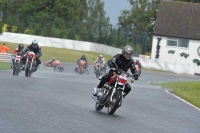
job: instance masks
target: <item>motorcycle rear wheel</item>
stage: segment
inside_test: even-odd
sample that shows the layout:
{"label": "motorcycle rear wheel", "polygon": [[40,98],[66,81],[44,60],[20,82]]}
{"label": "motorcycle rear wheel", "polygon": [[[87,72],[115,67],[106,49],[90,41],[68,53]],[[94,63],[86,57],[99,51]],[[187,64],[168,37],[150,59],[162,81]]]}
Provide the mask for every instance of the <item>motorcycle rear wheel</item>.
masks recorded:
{"label": "motorcycle rear wheel", "polygon": [[122,91],[120,90],[119,89],[116,93],[116,95],[113,95],[113,97],[112,101],[110,101],[107,112],[109,115],[113,115],[119,106],[119,104],[122,98]]}

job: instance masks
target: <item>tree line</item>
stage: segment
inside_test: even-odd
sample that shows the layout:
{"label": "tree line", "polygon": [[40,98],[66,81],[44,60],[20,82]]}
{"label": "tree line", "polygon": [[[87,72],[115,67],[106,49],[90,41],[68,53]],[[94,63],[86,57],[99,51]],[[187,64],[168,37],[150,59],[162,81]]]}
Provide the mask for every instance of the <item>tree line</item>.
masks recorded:
{"label": "tree line", "polygon": [[[33,0],[0,0],[0,22],[1,30],[10,32],[30,34],[35,35],[52,37],[61,38],[100,43],[116,47],[122,47],[126,44],[133,45],[137,46],[140,42],[142,44],[140,50],[142,48],[148,51],[152,50],[151,49],[153,26],[151,22],[155,19],[159,3],[165,0],[128,0],[131,6],[131,10],[123,10],[118,18],[118,23],[115,27],[109,23],[109,17],[107,17],[104,8],[105,3],[100,0]],[[176,0],[179,1],[191,2],[192,1],[186,0]],[[193,2],[200,3],[200,0],[193,0]]]}

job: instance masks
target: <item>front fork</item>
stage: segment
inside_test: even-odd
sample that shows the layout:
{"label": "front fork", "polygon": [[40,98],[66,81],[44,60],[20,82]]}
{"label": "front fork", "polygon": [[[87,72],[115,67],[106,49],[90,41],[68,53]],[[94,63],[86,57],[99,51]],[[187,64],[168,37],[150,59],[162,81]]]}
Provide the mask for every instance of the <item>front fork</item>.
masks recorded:
{"label": "front fork", "polygon": [[[110,101],[114,100],[113,99],[113,95],[115,95],[117,90],[116,87],[117,89],[117,82],[116,82],[111,94],[111,98]],[[122,90],[122,95],[124,95],[124,91],[125,85],[121,88]],[[122,102],[124,98],[125,97],[122,97]]]}

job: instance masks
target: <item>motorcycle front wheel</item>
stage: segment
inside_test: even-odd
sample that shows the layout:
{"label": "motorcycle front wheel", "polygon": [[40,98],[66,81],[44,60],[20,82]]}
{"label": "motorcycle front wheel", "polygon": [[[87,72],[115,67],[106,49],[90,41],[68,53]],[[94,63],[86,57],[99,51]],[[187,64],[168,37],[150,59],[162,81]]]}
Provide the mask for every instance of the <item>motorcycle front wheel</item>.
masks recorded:
{"label": "motorcycle front wheel", "polygon": [[96,102],[95,107],[96,111],[99,111],[103,109],[104,105],[101,105],[97,103]]}
{"label": "motorcycle front wheel", "polygon": [[113,100],[109,102],[109,104],[107,112],[109,115],[113,115],[119,106],[120,102],[122,99],[122,91],[120,90],[119,89],[116,93],[116,95],[113,95],[112,99]]}

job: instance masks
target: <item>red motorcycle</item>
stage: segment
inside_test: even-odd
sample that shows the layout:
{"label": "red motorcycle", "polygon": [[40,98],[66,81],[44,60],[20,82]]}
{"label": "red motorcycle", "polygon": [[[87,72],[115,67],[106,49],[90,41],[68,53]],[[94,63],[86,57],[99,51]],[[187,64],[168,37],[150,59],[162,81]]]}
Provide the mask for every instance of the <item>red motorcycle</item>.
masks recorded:
{"label": "red motorcycle", "polygon": [[63,66],[61,65],[60,61],[57,60],[51,63],[53,64],[51,65],[47,62],[49,61],[45,62],[44,61],[44,66],[53,68],[55,72],[57,69],[59,72],[63,72],[64,70]]}
{"label": "red motorcycle", "polygon": [[83,73],[87,72],[85,73],[89,74],[89,72],[86,68],[86,61],[84,60],[79,60],[78,65],[78,73],[81,75],[83,75]]}
{"label": "red motorcycle", "polygon": [[136,59],[135,66],[135,67],[138,72],[140,77],[141,71],[141,63],[137,60]]}
{"label": "red motorcycle", "polygon": [[22,59],[21,55],[13,55],[13,68],[12,66],[13,70],[13,76],[18,76],[18,75],[21,71],[21,59]]}
{"label": "red motorcycle", "polygon": [[[98,96],[92,96],[92,98],[96,101],[95,108],[98,111],[102,110],[104,106],[107,108],[107,112],[109,115],[113,115],[116,110],[121,106],[124,99],[124,95],[125,95],[124,91],[125,85],[128,81],[128,77],[133,77],[136,75],[131,75],[128,73],[123,71],[123,70],[116,68],[116,72],[106,84],[100,89],[96,90],[96,88],[94,88],[94,93],[98,94],[96,95]],[[135,80],[131,80],[132,84],[134,81]]]}
{"label": "red motorcycle", "polygon": [[36,63],[36,54],[33,52],[31,51],[27,53],[26,57],[25,72],[25,76],[27,77],[31,77],[31,76],[35,69]]}

